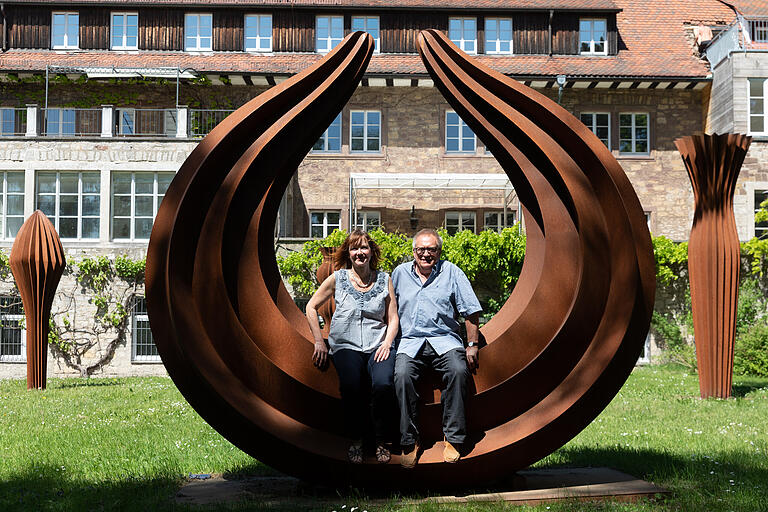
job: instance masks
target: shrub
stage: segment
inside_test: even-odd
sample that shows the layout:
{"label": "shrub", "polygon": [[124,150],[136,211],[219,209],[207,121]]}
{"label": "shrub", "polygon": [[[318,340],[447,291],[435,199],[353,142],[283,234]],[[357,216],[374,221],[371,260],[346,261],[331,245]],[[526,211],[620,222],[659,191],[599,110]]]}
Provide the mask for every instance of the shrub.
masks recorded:
{"label": "shrub", "polygon": [[768,377],[768,324],[763,320],[751,326],[737,337],[734,356],[734,373],[742,375],[751,375],[763,377]]}

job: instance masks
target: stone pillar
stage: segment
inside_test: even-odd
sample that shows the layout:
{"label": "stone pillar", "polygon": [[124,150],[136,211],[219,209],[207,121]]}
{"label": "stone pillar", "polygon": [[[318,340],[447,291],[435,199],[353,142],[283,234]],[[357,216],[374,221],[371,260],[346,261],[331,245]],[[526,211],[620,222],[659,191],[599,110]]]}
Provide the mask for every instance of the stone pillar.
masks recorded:
{"label": "stone pillar", "polygon": [[101,137],[110,138],[114,136],[114,109],[112,105],[102,105],[102,116]]}
{"label": "stone pillar", "polygon": [[177,106],[177,129],[176,138],[188,138],[188,106]]}
{"label": "stone pillar", "polygon": [[30,137],[35,137],[38,135],[37,131],[38,109],[37,104],[26,104],[27,116],[27,123],[25,136]]}

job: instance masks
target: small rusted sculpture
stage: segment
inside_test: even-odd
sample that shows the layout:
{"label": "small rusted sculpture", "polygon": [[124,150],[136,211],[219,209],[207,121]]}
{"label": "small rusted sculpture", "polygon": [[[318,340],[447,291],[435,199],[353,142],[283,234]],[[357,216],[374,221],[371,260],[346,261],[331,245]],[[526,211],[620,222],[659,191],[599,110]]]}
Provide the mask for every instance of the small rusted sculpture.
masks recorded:
{"label": "small rusted sculpture", "polygon": [[47,372],[47,344],[49,329],[49,317],[55,293],[66,264],[62,244],[52,222],[38,209],[24,223],[16,236],[10,255],[10,266],[22,299],[26,319],[27,389],[45,389]]}
{"label": "small rusted sculpture", "polygon": [[429,394],[420,419],[425,450],[415,470],[404,470],[395,455],[390,464],[349,464],[335,370],[320,372],[310,364],[313,345],[307,322],[283,286],[276,267],[273,233],[279,202],[300,161],[346,103],[362,77],[374,48],[371,36],[353,32],[320,62],[258,96],[225,119],[192,152],[171,184],[156,217],[147,255],[147,295],[150,320],[159,352],[174,382],[201,416],[238,447],[277,469],[308,479],[336,484],[411,487],[483,484],[532,463],[563,445],[592,421],[619,391],[641,352],[650,321],[655,288],[655,269],[650,237],[639,202],[625,174],[606,146],[584,125],[553,101],[512,79],[475,63],[438,31],[420,33],[419,50],[431,77],[451,105],[492,151],[512,181],[526,210],[527,252],[520,279],[503,309],[481,331],[488,345],[482,348],[468,419],[473,446],[459,464],[443,463],[441,440],[441,407]]}
{"label": "small rusted sculpture", "polygon": [[701,398],[716,397],[725,398],[731,396],[736,318],[740,269],[740,248],[733,208],[733,197],[740,169],[751,143],[751,137],[741,134],[716,135],[696,134],[674,140],[683,159],[694,191],[695,212],[688,247],[688,264],[697,361]]}

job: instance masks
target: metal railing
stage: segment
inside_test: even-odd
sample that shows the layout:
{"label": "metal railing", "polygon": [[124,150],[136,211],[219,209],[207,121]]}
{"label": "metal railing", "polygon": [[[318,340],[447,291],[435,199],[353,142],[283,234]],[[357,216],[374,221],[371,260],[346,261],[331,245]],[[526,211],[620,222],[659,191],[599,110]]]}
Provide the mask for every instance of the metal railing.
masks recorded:
{"label": "metal railing", "polygon": [[0,136],[23,136],[26,134],[27,126],[27,108],[0,108]]}
{"label": "metal railing", "polygon": [[127,109],[119,108],[115,110],[113,135],[120,137],[176,137],[178,126],[178,113],[177,109]]}
{"label": "metal railing", "polygon": [[38,133],[44,136],[58,136],[65,137],[88,136],[99,136],[102,131],[102,108],[44,108],[40,110],[40,115],[38,125]]}
{"label": "metal railing", "polygon": [[194,109],[196,110],[189,109],[189,119],[188,128],[190,137],[203,137],[209,133],[225,118],[235,110],[224,110],[222,109],[216,110]]}
{"label": "metal railing", "polygon": [[736,22],[727,29],[717,35],[706,50],[706,57],[713,69],[734,50],[740,49],[739,35],[740,29],[740,24]]}

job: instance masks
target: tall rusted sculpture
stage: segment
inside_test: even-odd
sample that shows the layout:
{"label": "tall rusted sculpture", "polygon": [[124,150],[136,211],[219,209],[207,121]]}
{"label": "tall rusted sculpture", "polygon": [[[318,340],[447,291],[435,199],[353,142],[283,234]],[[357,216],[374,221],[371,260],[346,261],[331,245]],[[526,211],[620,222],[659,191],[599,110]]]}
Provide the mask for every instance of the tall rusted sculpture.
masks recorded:
{"label": "tall rusted sculpture", "polygon": [[[583,124],[551,100],[511,79],[474,63],[439,32],[427,31],[418,36],[421,55],[435,83],[453,107],[490,148],[511,179],[526,210],[528,245],[520,280],[505,306],[481,331],[486,339],[468,418],[475,447],[458,465],[443,463],[441,446],[428,445],[415,470],[402,470],[395,456],[390,464],[349,465],[335,371],[319,372],[310,363],[313,345],[307,323],[280,282],[273,247],[273,228],[280,199],[299,162],[347,101],[362,76],[373,50],[373,39],[361,32],[351,34],[319,63],[262,94],[228,117],[193,151],[170,186],[156,218],[147,259],[147,291],[150,320],[160,354],[175,383],[197,411],[234,444],[269,465],[301,477],[339,484],[416,486],[485,483],[499,475],[526,466],[560,447],[588,424],[607,405],[628,376],[641,351],[650,320],[656,277],[650,239],[640,204],[619,164],[607,149]],[[427,403],[422,416],[422,431],[427,438],[440,439],[440,403]]]}
{"label": "tall rusted sculpture", "polygon": [[740,169],[751,142],[751,137],[740,134],[706,135],[697,134],[677,139],[675,143],[684,161],[694,192],[695,210],[688,248],[689,257],[688,264],[698,371],[701,398],[716,397],[725,398],[731,395],[736,316],[740,269],[740,248],[733,208],[733,197]]}
{"label": "tall rusted sculpture", "polygon": [[45,389],[47,370],[47,342],[49,330],[49,318],[53,299],[60,279],[66,264],[62,245],[54,226],[41,211],[37,209],[24,223],[16,236],[10,255],[10,266],[22,299],[26,320],[27,389]]}
{"label": "tall rusted sculpture", "polygon": [[[322,262],[317,271],[316,276],[319,284],[321,283],[333,273],[336,269],[333,263],[333,256],[337,248],[333,247],[320,247],[320,251],[322,256]],[[330,332],[330,322],[335,311],[335,300],[332,298],[322,304],[318,309],[318,314],[323,318],[324,324],[322,329],[323,337],[327,339]]]}

